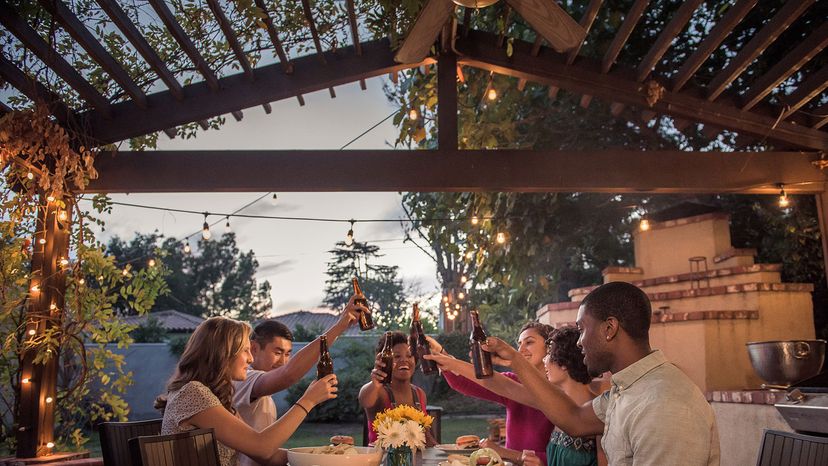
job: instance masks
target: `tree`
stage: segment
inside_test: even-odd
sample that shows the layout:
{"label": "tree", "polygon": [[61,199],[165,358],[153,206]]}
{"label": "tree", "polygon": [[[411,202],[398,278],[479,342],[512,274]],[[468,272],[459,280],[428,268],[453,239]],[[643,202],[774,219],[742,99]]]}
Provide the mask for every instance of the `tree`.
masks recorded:
{"label": "tree", "polygon": [[383,265],[375,262],[384,255],[379,253],[379,247],[363,242],[354,241],[350,247],[343,242],[336,243],[335,248],[328,252],[333,256],[328,263],[324,305],[334,309],[342,309],[353,294],[352,278],[357,277],[361,288],[372,308],[376,324],[381,328],[388,328],[399,324],[406,312],[407,302],[407,293],[402,280],[398,278],[398,266]]}
{"label": "tree", "polygon": [[149,268],[149,259],[159,257],[171,271],[167,281],[171,291],[169,295],[159,298],[152,311],[173,309],[194,315],[205,317],[224,315],[247,321],[255,321],[266,317],[272,307],[270,282],[258,283],[255,277],[258,265],[253,251],[241,252],[236,245],[235,234],[231,232],[223,235],[218,240],[206,241],[201,239],[192,253],[185,253],[180,241],[172,238],[164,238],[156,233],[148,234],[138,234],[128,242],[116,237],[110,239],[107,248],[120,261],[131,263],[135,269]]}

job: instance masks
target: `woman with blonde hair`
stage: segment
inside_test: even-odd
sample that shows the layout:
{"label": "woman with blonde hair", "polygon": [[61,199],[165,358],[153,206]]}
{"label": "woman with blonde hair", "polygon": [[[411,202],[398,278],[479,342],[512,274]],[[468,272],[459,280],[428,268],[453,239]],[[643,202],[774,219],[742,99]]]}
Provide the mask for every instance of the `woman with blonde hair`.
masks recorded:
{"label": "woman with blonde hair", "polygon": [[175,371],[167,386],[167,394],[157,398],[155,406],[163,412],[162,434],[173,434],[197,428],[213,428],[222,466],[236,466],[236,451],[241,452],[262,464],[286,465],[286,453],[280,447],[293,433],[313,407],[329,399],[336,398],[337,380],[333,374],[311,383],[301,398],[278,420],[260,432],[254,430],[241,420],[232,406],[233,392],[233,381],[245,380],[247,367],[252,361],[250,350],[250,326],[243,322],[223,317],[212,317],[199,325],[189,339]]}

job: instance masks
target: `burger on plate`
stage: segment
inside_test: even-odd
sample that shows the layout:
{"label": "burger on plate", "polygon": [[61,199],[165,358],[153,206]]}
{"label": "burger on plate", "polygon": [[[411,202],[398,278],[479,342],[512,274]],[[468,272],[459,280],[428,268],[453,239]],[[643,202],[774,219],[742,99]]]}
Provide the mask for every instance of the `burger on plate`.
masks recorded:
{"label": "burger on plate", "polygon": [[455,444],[456,444],[458,448],[465,449],[475,449],[479,448],[480,441],[480,437],[476,435],[462,435],[456,438]]}
{"label": "burger on plate", "polygon": [[354,445],[354,441],[353,437],[345,435],[335,435],[330,438],[331,445],[339,445],[341,444]]}

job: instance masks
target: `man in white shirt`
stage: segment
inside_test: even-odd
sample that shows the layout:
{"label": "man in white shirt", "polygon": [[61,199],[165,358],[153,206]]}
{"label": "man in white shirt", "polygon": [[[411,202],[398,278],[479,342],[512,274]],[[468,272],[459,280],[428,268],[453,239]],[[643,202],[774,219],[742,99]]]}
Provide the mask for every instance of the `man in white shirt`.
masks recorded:
{"label": "man in white shirt", "polygon": [[[300,380],[314,365],[318,360],[320,351],[320,338],[317,338],[291,357],[293,340],[293,335],[285,325],[273,319],[269,319],[258,324],[250,335],[253,363],[248,369],[245,381],[234,382],[234,394],[233,405],[242,419],[259,432],[277,420],[277,410],[272,395],[291,386]],[[359,314],[365,308],[354,303],[353,296],[335,324],[324,333],[330,346],[351,325],[357,322]],[[258,466],[251,458],[239,453],[239,466]]]}
{"label": "man in white shirt", "polygon": [[649,338],[651,307],[647,294],[629,283],[613,282],[598,287],[583,300],[578,312],[576,323],[581,333],[579,340],[587,367],[594,376],[609,370],[612,374],[610,389],[591,401],[579,406],[536,370],[508,344],[496,338],[490,337],[485,348],[496,354],[503,364],[510,365],[537,400],[537,407],[558,427],[573,437],[600,435],[603,449],[611,466],[719,466],[719,441],[714,413],[699,389],[680,369],[668,362],[661,351],[650,349]]}

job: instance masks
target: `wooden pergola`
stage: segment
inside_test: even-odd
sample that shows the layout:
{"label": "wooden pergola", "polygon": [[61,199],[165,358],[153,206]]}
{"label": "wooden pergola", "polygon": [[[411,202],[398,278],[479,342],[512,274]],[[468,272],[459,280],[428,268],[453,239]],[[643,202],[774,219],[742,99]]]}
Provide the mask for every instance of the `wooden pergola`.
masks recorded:
{"label": "wooden pergola", "polygon": [[[501,35],[469,28],[472,8],[447,6],[452,18],[439,24],[441,32],[433,54],[413,63],[397,63],[389,39],[363,40],[354,0],[346,1],[351,37],[350,45],[331,50],[323,50],[310,0],[301,0],[316,54],[290,59],[272,18],[263,19],[277,63],[252,66],[219,0],[205,0],[221,30],[241,72],[218,77],[184,30],[166,1],[148,0],[147,15],[154,15],[189,58],[200,79],[184,86],[115,0],[96,0],[111,22],[159,79],[151,86],[140,87],[63,0],[40,0],[40,4],[121,90],[116,99],[103,96],[84,75],[51,49],[46,40],[5,0],[0,0],[0,24],[81,98],[82,105],[72,105],[26,71],[19,56],[0,55],[0,78],[30,99],[47,103],[56,121],[101,146],[160,131],[174,137],[177,126],[197,122],[206,128],[208,118],[231,113],[239,121],[245,109],[261,106],[270,114],[270,102],[296,98],[304,105],[302,95],[326,89],[335,98],[335,87],[350,84],[420,66],[436,65],[438,77],[438,150],[428,151],[365,150],[341,151],[184,151],[120,152],[100,155],[95,164],[100,176],[89,185],[86,192],[321,191],[566,191],[673,193],[778,193],[782,185],[787,193],[816,195],[825,252],[828,229],[828,197],[825,190],[828,142],[828,104],[820,103],[828,84],[828,67],[807,67],[828,45],[828,15],[815,15],[821,22],[809,25],[810,35],[795,43],[785,44],[788,53],[763,74],[747,76],[746,69],[809,9],[824,7],[813,0],[787,0],[711,80],[695,74],[759,2],[755,0],[737,0],[716,24],[705,30],[697,47],[678,70],[660,70],[658,64],[704,2],[686,0],[663,26],[647,53],[633,59],[638,66],[618,62],[619,55],[644,14],[660,2],[634,0],[601,60],[580,55],[582,43],[561,52],[545,46],[540,34],[533,43],[515,38],[508,49]],[[647,121],[658,115],[672,116],[678,130],[697,123],[773,145],[778,150],[742,152],[458,150],[457,81],[465,66],[518,78],[519,89],[528,82],[547,85],[550,97],[563,90],[580,95],[581,106],[588,107],[593,97],[609,103],[613,116]],[[18,457],[44,456],[52,439],[53,406],[43,400],[55,396],[55,364],[38,365],[26,357],[23,371],[37,381],[22,391],[21,428],[18,432]],[[29,312],[34,321],[51,312],[47,304],[61,298],[65,285],[55,261],[66,253],[69,244],[53,210],[41,209],[42,234],[64,238],[34,256],[32,277],[50,277],[53,297],[33,300]],[[578,22],[588,33],[602,7],[602,0],[590,0]],[[794,76],[802,75],[791,92],[772,98],[775,89]],[[745,92],[735,93],[729,89],[735,81],[749,79]],[[554,0],[510,0],[510,4],[538,4]],[[197,166],[199,177],[182,176]],[[267,13],[264,0],[254,2]],[[0,113],[12,110],[0,103]]]}

